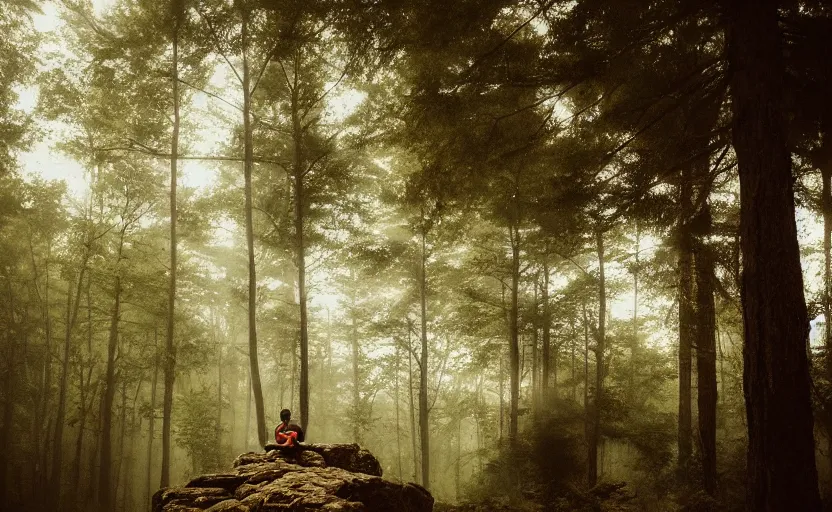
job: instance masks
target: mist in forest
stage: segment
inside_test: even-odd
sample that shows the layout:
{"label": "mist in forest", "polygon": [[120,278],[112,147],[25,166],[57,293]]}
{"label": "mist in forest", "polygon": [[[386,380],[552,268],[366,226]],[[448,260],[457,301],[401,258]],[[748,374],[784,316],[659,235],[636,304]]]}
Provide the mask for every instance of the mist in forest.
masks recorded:
{"label": "mist in forest", "polygon": [[274,444],[286,408],[311,444],[356,443],[379,459],[385,480],[417,483],[435,497],[437,511],[832,511],[832,134],[832,3],[826,0],[615,1],[609,0],[0,0],[0,448],[0,511],[147,511],[157,490],[230,469],[236,457]]}

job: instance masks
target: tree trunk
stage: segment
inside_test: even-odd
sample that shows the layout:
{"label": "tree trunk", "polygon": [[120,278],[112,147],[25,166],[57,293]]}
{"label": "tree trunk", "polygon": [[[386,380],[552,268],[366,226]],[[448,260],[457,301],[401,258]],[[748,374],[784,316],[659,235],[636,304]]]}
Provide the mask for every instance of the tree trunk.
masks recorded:
{"label": "tree trunk", "polygon": [[76,443],[72,474],[71,475],[71,498],[68,503],[79,509],[81,505],[78,501],[80,497],[80,483],[83,449],[83,442],[89,411],[87,404],[87,393],[89,393],[90,409],[95,399],[95,389],[91,387],[92,379],[92,359],[89,367],[85,384],[83,369],[79,371],[80,381],[79,428]]}
{"label": "tree trunk", "polygon": [[298,80],[298,58],[296,54],[295,63],[294,84],[291,91],[292,95],[293,151],[293,166],[295,197],[295,254],[297,265],[300,314],[300,377],[299,392],[300,420],[302,428],[308,433],[309,413],[309,360],[308,353],[309,347],[306,277],[304,230],[306,202],[304,187],[304,178],[307,171],[304,167],[304,161],[302,151],[302,127],[300,115]]}
{"label": "tree trunk", "polygon": [[678,360],[679,384],[678,419],[678,468],[683,479],[688,479],[692,445],[691,381],[692,365],[691,355],[696,333],[696,317],[694,281],[693,244],[690,226],[693,215],[693,191],[691,171],[690,167],[685,167],[682,172],[679,190],[680,216],[678,221],[679,239],[678,269],[679,275],[678,293],[679,335]]}
{"label": "tree trunk", "polygon": [[633,335],[630,358],[630,366],[629,385],[631,398],[635,400],[636,394],[636,375],[639,368],[638,355],[640,348],[638,314],[639,292],[640,260],[640,244],[641,234],[640,225],[636,221],[636,230],[635,261],[633,271]]}
{"label": "tree trunk", "polygon": [[123,378],[121,389],[121,403],[119,419],[119,439],[118,456],[116,460],[115,476],[115,480],[113,484],[112,499],[113,509],[117,508],[119,503],[119,490],[123,481],[122,476],[123,467],[126,461],[124,454],[124,442],[127,425],[127,411],[126,407],[127,401],[127,381]]}
{"label": "tree trunk", "polygon": [[250,14],[243,5],[241,9],[242,20],[241,33],[243,49],[242,63],[243,75],[242,79],[243,93],[244,153],[245,207],[246,236],[248,255],[248,315],[249,337],[249,355],[251,372],[252,386],[256,412],[258,437],[261,448],[266,445],[265,409],[259,369],[257,332],[256,327],[257,284],[256,275],[254,245],[252,187],[253,153],[253,138],[251,122],[251,96],[250,73],[248,61],[248,23]]}
{"label": "tree trunk", "polygon": [[413,369],[412,365],[413,361],[412,335],[413,327],[412,323],[408,319],[408,365],[409,375],[408,380],[410,420],[411,439],[412,449],[413,473],[413,480],[417,483],[419,480],[418,460],[416,420],[415,407],[413,393]]}
{"label": "tree trunk", "polygon": [[401,437],[400,414],[400,370],[401,348],[399,343],[396,343],[395,348],[395,396],[394,394],[396,413],[396,436],[397,458],[398,478],[399,482],[403,480],[403,471],[402,458]]}
{"label": "tree trunk", "polygon": [[605,374],[604,359],[605,343],[606,303],[605,256],[603,233],[599,227],[596,231],[596,244],[599,267],[599,277],[598,298],[599,302],[598,319],[598,328],[596,344],[596,386],[592,409],[592,417],[588,453],[588,484],[590,488],[596,486],[598,475],[598,468],[597,459],[600,436],[601,410],[603,403],[603,383]]}
{"label": "tree trunk", "polygon": [[728,2],[728,53],[732,79],[733,143],[738,159],[741,199],[740,209],[744,335],[744,390],[749,438],[747,468],[748,476],[746,509],[761,512],[791,510],[816,511],[821,509],[817,480],[807,347],[809,330],[796,228],[792,178],[784,107],[782,42],[778,24],[778,3],[774,0],[733,0]]}
{"label": "tree trunk", "polygon": [[[352,393],[353,391],[353,441],[358,444],[362,444],[361,428],[362,420],[360,384],[360,368],[359,364],[360,352],[357,329],[356,310],[356,303],[354,297],[352,297],[351,304],[351,311],[350,340],[353,380]],[[355,284],[354,275],[351,275],[353,284]]]}
{"label": "tree trunk", "polygon": [[[118,341],[118,327],[121,310],[121,301],[122,285],[117,262],[114,286],[114,301],[111,316],[108,344],[108,351],[106,375],[101,414],[101,428],[98,503],[100,512],[113,511],[111,478],[112,446],[111,438],[112,434],[112,407],[116,389],[115,374],[115,359]],[[118,262],[121,258],[121,248],[123,244],[124,231],[122,231],[122,240],[118,253]]]}
{"label": "tree trunk", "polygon": [[510,393],[509,416],[509,442],[513,447],[517,441],[518,432],[520,364],[519,343],[519,307],[520,253],[519,230],[517,226],[513,225],[509,227],[512,254],[511,261],[511,296],[509,338]]}
{"label": "tree trunk", "polygon": [[164,359],[164,385],[162,439],[162,453],[160,487],[168,487],[170,483],[170,453],[171,419],[175,378],[176,351],[175,346],[175,309],[177,278],[177,222],[178,218],[177,199],[177,184],[180,119],[180,104],[178,60],[179,52],[179,31],[184,15],[184,8],[182,0],[173,0],[171,5],[174,21],[172,35],[172,57],[171,70],[172,74],[173,122],[171,141],[170,178],[170,260],[166,344]]}
{"label": "tree trunk", "polygon": [[[715,495],[717,480],[716,455],[716,408],[717,404],[715,311],[713,289],[715,276],[714,275],[713,260],[703,240],[696,242],[695,253],[697,320],[696,340],[697,368],[697,403],[700,445],[700,455],[702,463],[704,490],[711,495]],[[705,208],[707,217],[710,218],[709,208],[706,202]]]}
{"label": "tree trunk", "polygon": [[551,367],[550,360],[551,356],[550,352],[551,338],[551,322],[552,318],[549,297],[550,273],[547,250],[547,255],[544,256],[543,267],[542,301],[543,305],[542,348],[542,396],[544,404],[548,405],[550,401],[550,379]]}
{"label": "tree trunk", "polygon": [[[42,311],[45,332],[44,365],[39,400],[34,417],[34,432],[35,456],[33,488],[42,487],[46,466],[38,462],[42,460],[45,462],[47,456],[42,438],[44,434],[44,423],[48,413],[52,384],[52,342],[53,338],[51,320],[50,295],[50,281],[49,262],[51,258],[51,239],[47,243],[47,250],[44,268],[45,287],[43,296]],[[38,284],[39,275],[35,259],[34,247],[30,243],[31,258],[35,283],[35,288],[40,296]],[[35,498],[41,500],[41,496]]]}
{"label": "tree trunk", "polygon": [[63,358],[61,373],[58,406],[56,415],[50,488],[51,488],[50,498],[52,502],[52,509],[60,510],[62,488],[61,483],[62,472],[63,440],[64,419],[65,413],[68,382],[70,345],[74,326],[78,315],[81,292],[89,254],[85,252],[82,262],[77,284],[74,293],[74,304],[71,287],[67,294],[66,329],[64,341]]}
{"label": "tree trunk", "polygon": [[148,424],[148,441],[146,461],[147,466],[146,481],[146,492],[144,505],[148,507],[150,506],[153,492],[152,488],[153,446],[155,421],[156,393],[158,378],[160,358],[158,352],[158,330],[154,328],[154,370],[151,388],[151,395],[150,412]]}
{"label": "tree trunk", "polygon": [[[0,430],[0,448],[2,452],[0,456],[0,504],[7,504],[11,502],[7,484],[8,480],[8,469],[11,462],[12,434],[12,426],[14,419],[14,380],[15,358],[15,349],[12,337],[16,335],[16,329],[12,329],[14,325],[9,325],[5,335],[6,352],[3,382],[4,401],[2,430]],[[13,307],[10,304],[9,323],[13,322],[14,315]]]}
{"label": "tree trunk", "polygon": [[251,422],[252,389],[252,382],[251,375],[249,372],[248,385],[248,392],[246,404],[246,412],[245,435],[245,451],[248,452],[250,444]]}
{"label": "tree trunk", "polygon": [[429,420],[428,395],[428,347],[427,324],[427,284],[426,267],[427,263],[426,230],[423,225],[421,236],[420,277],[421,336],[420,380],[419,401],[419,420],[420,430],[422,485],[430,491],[430,443]]}

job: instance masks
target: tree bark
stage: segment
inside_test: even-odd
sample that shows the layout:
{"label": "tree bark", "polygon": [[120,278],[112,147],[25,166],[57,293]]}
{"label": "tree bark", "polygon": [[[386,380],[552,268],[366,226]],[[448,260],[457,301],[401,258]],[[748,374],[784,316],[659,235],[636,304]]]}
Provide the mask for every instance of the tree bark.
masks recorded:
{"label": "tree bark", "polygon": [[175,322],[177,278],[177,222],[178,218],[177,199],[177,189],[180,119],[179,64],[179,33],[184,14],[183,0],[172,0],[173,29],[172,34],[172,56],[171,71],[172,75],[173,123],[171,140],[170,179],[170,261],[166,342],[164,360],[164,381],[161,472],[160,479],[160,487],[170,486],[170,457],[171,419],[175,378],[176,349],[175,344]]}
{"label": "tree bark", "polygon": [[544,256],[543,267],[542,301],[543,305],[542,348],[542,396],[544,404],[549,405],[550,398],[551,348],[551,323],[552,319],[549,295],[550,277],[550,273],[547,250],[547,255]]}
{"label": "tree bark", "polygon": [[0,448],[2,452],[0,456],[0,503],[7,503],[11,501],[8,492],[8,469],[10,464],[12,429],[14,418],[14,380],[15,358],[15,345],[13,337],[17,335],[14,318],[14,303],[11,288],[10,280],[6,279],[9,290],[9,302],[8,319],[6,323],[5,344],[6,350],[3,381],[4,401],[2,430],[0,430]]}
{"label": "tree bark", "polygon": [[[697,321],[696,353],[697,363],[697,403],[701,461],[704,489],[710,495],[715,495],[717,483],[716,448],[717,383],[716,376],[716,340],[715,331],[716,323],[713,288],[715,279],[713,261],[704,240],[698,240],[695,246],[695,262]],[[710,219],[709,206],[704,206],[708,219]]]}
{"label": "tree bark", "polygon": [[408,377],[408,394],[409,402],[411,439],[412,449],[413,473],[413,480],[418,482],[420,477],[418,466],[419,462],[417,447],[417,440],[416,417],[413,393],[413,369],[412,364],[414,359],[413,354],[412,334],[413,330],[412,322],[408,318],[408,368],[409,372]]}
{"label": "tree bark", "polygon": [[74,294],[74,303],[71,288],[67,294],[66,328],[64,341],[63,358],[61,373],[58,406],[56,416],[53,446],[53,458],[51,472],[50,486],[51,490],[50,497],[53,509],[60,510],[62,485],[61,487],[63,447],[63,434],[69,371],[69,357],[72,334],[79,310],[81,292],[89,254],[86,250],[82,260],[77,284]]}
{"label": "tree bark", "polygon": [[249,337],[249,355],[253,393],[256,411],[258,438],[261,447],[266,445],[265,409],[259,369],[257,332],[256,327],[257,284],[255,262],[253,220],[252,181],[253,159],[253,129],[251,125],[251,96],[250,73],[248,59],[248,47],[249,43],[248,26],[250,14],[245,6],[241,6],[242,21],[241,32],[243,49],[242,61],[244,145],[245,214],[247,247],[248,253],[248,315]]}
{"label": "tree bark", "polygon": [[512,224],[509,228],[512,255],[511,260],[511,299],[509,333],[510,398],[509,411],[509,441],[513,446],[517,440],[518,433],[520,362],[519,345],[519,307],[520,253],[519,228]]}
{"label": "tree bark", "polygon": [[401,348],[399,343],[395,343],[395,394],[394,396],[396,412],[396,440],[398,477],[399,481],[403,481],[403,470],[402,459],[401,436],[400,413],[400,370]]}
{"label": "tree bark", "polygon": [[426,270],[427,264],[426,229],[423,225],[421,236],[420,275],[421,336],[420,379],[419,402],[419,420],[420,430],[422,485],[430,491],[430,443],[429,420],[428,395],[428,346],[427,323],[427,279]]}
{"label": "tree bark", "polygon": [[591,422],[588,452],[588,484],[590,488],[597,484],[598,474],[598,447],[600,440],[601,408],[603,404],[603,385],[605,373],[604,360],[605,345],[606,311],[605,251],[603,233],[599,227],[596,231],[596,248],[599,265],[598,300],[599,305],[598,316],[598,327],[596,343],[596,386],[591,413],[592,418]]}
{"label": "tree bark", "polygon": [[748,476],[746,509],[760,512],[789,510],[816,511],[821,510],[816,469],[807,349],[809,329],[796,227],[792,176],[787,137],[787,121],[784,109],[784,67],[777,0],[729,0],[727,4],[727,43],[732,82],[733,144],[737,154],[740,180],[740,227],[743,262],[742,290],[744,329],[744,390],[749,438],[747,468]]}
{"label": "tree bark", "polygon": [[683,478],[687,480],[692,450],[692,415],[691,410],[692,390],[691,386],[692,364],[692,348],[696,334],[695,280],[694,276],[693,243],[690,225],[693,214],[693,187],[690,167],[685,167],[682,172],[679,190],[680,216],[678,220],[679,245],[678,264],[678,295],[679,335],[678,358],[679,387],[677,444],[678,448],[678,469]]}
{"label": "tree bark", "polygon": [[303,130],[300,114],[298,73],[299,56],[295,55],[295,63],[294,82],[291,93],[292,105],[293,167],[295,195],[295,254],[297,263],[300,316],[300,373],[299,394],[300,420],[302,428],[308,433],[309,413],[309,361],[308,314],[304,231],[306,200],[304,185],[304,178],[307,171],[304,167],[303,148],[302,140]]}
{"label": "tree bark", "polygon": [[153,492],[152,487],[153,447],[155,420],[156,394],[160,360],[158,352],[158,330],[154,328],[154,370],[151,387],[151,395],[150,412],[148,424],[148,441],[146,461],[147,466],[146,481],[146,493],[144,503],[145,506],[150,506]]}
{"label": "tree bark", "polygon": [[[360,355],[360,349],[357,330],[357,315],[355,299],[353,295],[351,302],[351,310],[350,341],[353,377],[353,385],[352,387],[354,415],[353,422],[353,437],[354,443],[362,444],[361,427],[362,422],[361,420],[362,414],[360,386],[360,367],[359,363]],[[351,281],[355,284],[354,274],[351,271]]]}
{"label": "tree bark", "polygon": [[111,477],[112,447],[111,437],[112,433],[112,407],[116,389],[115,374],[115,359],[118,342],[118,326],[121,313],[121,302],[122,284],[119,269],[122,252],[124,236],[124,228],[121,233],[121,239],[117,255],[116,270],[114,281],[114,302],[111,315],[108,343],[108,350],[107,365],[101,415],[101,427],[98,504],[100,512],[107,512],[113,510]]}

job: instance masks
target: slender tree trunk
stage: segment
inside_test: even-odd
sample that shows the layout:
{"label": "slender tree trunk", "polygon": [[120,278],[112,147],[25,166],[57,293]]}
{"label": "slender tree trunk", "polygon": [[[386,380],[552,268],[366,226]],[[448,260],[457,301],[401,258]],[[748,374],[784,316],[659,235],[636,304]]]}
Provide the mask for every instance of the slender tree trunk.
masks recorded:
{"label": "slender tree trunk", "polygon": [[504,438],[505,424],[505,401],[504,397],[505,393],[504,376],[505,371],[504,368],[504,354],[500,353],[499,357],[498,382],[499,406],[499,439],[501,443]]}
{"label": "slender tree trunk", "polygon": [[223,398],[223,375],[222,371],[223,367],[222,349],[222,345],[216,332],[216,324],[213,317],[213,311],[212,314],[212,332],[215,339],[217,350],[217,414],[216,423],[216,447],[222,447],[222,420]]}
{"label": "slender tree trunk", "polygon": [[85,252],[74,293],[74,303],[71,289],[67,293],[66,329],[64,341],[63,358],[61,373],[58,406],[56,416],[53,446],[53,458],[51,472],[51,490],[52,508],[58,511],[61,507],[61,492],[62,488],[61,481],[63,465],[63,433],[69,370],[69,358],[72,333],[78,314],[82,287],[87,264],[88,254]]}
{"label": "slender tree trunk", "polygon": [[148,424],[148,441],[146,461],[147,466],[146,479],[146,493],[144,502],[145,506],[150,506],[152,494],[153,494],[152,485],[153,447],[156,407],[156,393],[158,378],[160,357],[158,351],[158,330],[154,327],[154,370],[151,387],[151,393],[150,412]]}
{"label": "slender tree trunk", "polygon": [[640,261],[640,247],[641,233],[640,226],[636,220],[636,231],[635,258],[633,273],[633,335],[630,358],[629,386],[630,390],[630,395],[634,399],[636,395],[636,374],[638,373],[639,363],[638,364],[640,347],[638,317],[639,291]]}
{"label": "slender tree trunk", "polygon": [[118,326],[121,313],[121,300],[122,286],[121,277],[118,269],[122,254],[124,228],[121,233],[121,240],[117,256],[116,271],[114,282],[114,302],[111,315],[108,343],[108,352],[105,385],[101,410],[101,438],[98,502],[100,512],[105,512],[113,510],[113,501],[111,480],[112,446],[111,438],[112,434],[112,407],[116,389],[115,366],[115,359],[118,342]]}
{"label": "slender tree trunk", "polygon": [[679,190],[680,214],[678,225],[679,237],[678,269],[679,275],[678,293],[679,335],[678,360],[679,384],[678,419],[678,468],[683,479],[688,479],[692,445],[691,381],[692,367],[692,348],[696,334],[695,280],[694,275],[693,242],[689,227],[693,216],[693,191],[691,171],[690,167],[685,167],[682,172]]}
{"label": "slender tree trunk", "polygon": [[542,301],[543,305],[542,348],[542,395],[544,404],[548,406],[550,399],[551,347],[551,323],[552,319],[550,302],[549,297],[550,273],[548,255],[544,256],[543,267]]}
{"label": "slender tree trunk", "polygon": [[513,447],[517,441],[518,431],[519,399],[520,363],[519,342],[519,306],[520,254],[519,227],[513,225],[509,227],[512,254],[511,261],[511,296],[509,338],[510,393],[509,414],[509,442]]}
{"label": "slender tree trunk", "polygon": [[[697,301],[697,351],[697,398],[700,447],[700,455],[702,463],[704,489],[709,494],[715,496],[717,480],[716,453],[716,408],[717,404],[715,311],[713,289],[714,271],[712,258],[704,241],[697,241],[695,248],[696,289]],[[706,203],[705,209],[710,210]],[[709,219],[710,213],[706,212]]]}
{"label": "slender tree trunk", "polygon": [[817,511],[821,509],[817,478],[807,349],[809,329],[796,228],[792,177],[786,129],[788,125],[784,109],[784,70],[782,41],[778,23],[778,2],[774,0],[727,0],[727,43],[732,82],[733,143],[738,159],[741,199],[740,209],[741,245],[743,260],[742,292],[745,342],[744,351],[744,390],[749,438],[748,457],[747,509],[761,512],[790,510]]}
{"label": "slender tree trunk", "polygon": [[[353,423],[353,439],[355,443],[362,444],[362,439],[361,433],[362,415],[360,384],[361,377],[359,364],[360,354],[360,348],[358,339],[356,315],[357,315],[355,298],[352,296],[351,305],[352,315],[350,329],[350,339],[353,379],[353,387],[352,385],[354,414]],[[352,274],[353,279],[353,283],[356,283]]]}
{"label": "slender tree trunk", "polygon": [[[76,443],[72,474],[71,475],[71,498],[67,502],[76,508],[81,507],[80,498],[80,482],[83,451],[83,443],[88,415],[89,411],[88,407],[91,408],[95,398],[95,391],[92,387],[92,359],[89,367],[85,384],[83,369],[79,371],[80,379],[79,387],[80,393],[79,416],[79,428]],[[91,406],[87,406],[87,393],[90,394],[89,401]]]}
{"label": "slender tree trunk", "polygon": [[242,21],[241,32],[243,50],[242,67],[244,143],[244,162],[246,235],[248,255],[248,314],[249,336],[249,355],[251,371],[252,387],[256,411],[258,440],[261,447],[266,445],[265,409],[259,369],[257,332],[256,327],[257,286],[255,262],[253,222],[252,180],[253,160],[253,129],[251,125],[251,96],[250,73],[248,59],[248,47],[249,43],[248,26],[250,14],[245,6],[241,6]]}
{"label": "slender tree trunk", "polygon": [[5,342],[6,350],[3,380],[4,403],[2,428],[0,432],[0,448],[2,452],[0,456],[0,504],[7,504],[11,502],[8,486],[8,470],[10,465],[11,453],[12,427],[14,419],[14,391],[15,347],[12,337],[17,334],[13,328],[14,316],[13,307],[10,303],[9,320],[9,329],[4,333],[6,338]]}
{"label": "slender tree trunk", "polygon": [[430,443],[429,420],[428,395],[428,346],[427,323],[427,277],[426,273],[427,267],[426,229],[423,225],[421,240],[420,275],[421,336],[420,380],[419,403],[419,419],[420,429],[422,484],[426,489],[430,490]]}
{"label": "slender tree trunk", "polygon": [[[51,239],[47,243],[47,252],[44,264],[44,272],[45,284],[43,296],[42,312],[45,332],[44,363],[39,402],[35,411],[34,426],[35,460],[34,469],[33,488],[42,488],[46,468],[45,464],[39,464],[41,460],[46,461],[47,454],[43,445],[44,423],[48,413],[52,384],[52,341],[53,337],[51,324],[50,279],[49,263],[51,259]],[[31,258],[36,291],[40,290],[38,286],[39,275],[35,259],[34,247],[30,244]],[[36,500],[42,504],[42,497],[38,496]]]}
{"label": "slender tree trunk", "polygon": [[164,378],[161,473],[160,478],[160,486],[164,488],[170,486],[170,457],[171,419],[175,378],[176,349],[175,344],[175,318],[178,262],[177,257],[177,223],[178,217],[177,198],[178,159],[180,123],[179,60],[179,33],[184,14],[183,0],[172,0],[172,15],[174,20],[172,35],[172,60],[171,64],[173,108],[173,123],[171,141],[170,182],[170,260],[166,341],[164,359]]}
{"label": "slender tree trunk", "polygon": [[598,296],[599,300],[598,321],[598,328],[596,344],[596,387],[592,410],[591,434],[589,443],[588,466],[588,481],[589,487],[595,487],[598,477],[598,469],[597,458],[600,439],[601,409],[604,403],[603,392],[603,385],[605,373],[605,364],[604,360],[605,346],[606,308],[605,254],[603,233],[600,229],[596,229],[596,244],[599,267],[599,279]]}
{"label": "slender tree trunk", "polygon": [[249,450],[251,434],[251,416],[252,394],[252,382],[251,375],[249,372],[248,385],[248,392],[246,404],[246,413],[245,436],[245,451],[248,452]]}
{"label": "slender tree trunk", "polygon": [[115,480],[113,484],[112,500],[114,510],[119,504],[119,491],[123,481],[122,477],[123,467],[126,462],[124,452],[124,442],[127,425],[127,411],[126,407],[127,401],[127,383],[126,379],[122,381],[121,392],[121,403],[119,419],[119,439],[118,456],[116,461],[115,476]]}
{"label": "slender tree trunk", "polygon": [[295,197],[295,254],[298,270],[298,280],[300,315],[300,379],[299,392],[300,420],[302,428],[308,433],[309,413],[309,349],[306,275],[304,229],[306,200],[304,188],[304,178],[308,170],[304,168],[303,148],[302,143],[303,130],[300,115],[298,73],[299,56],[295,55],[295,62],[294,83],[292,90],[293,156],[293,166]]}
{"label": "slender tree trunk", "polygon": [[400,407],[400,370],[401,348],[399,343],[396,343],[395,348],[395,396],[396,418],[396,436],[397,458],[398,477],[399,481],[403,480],[402,450],[401,443]]}
{"label": "slender tree trunk", "polygon": [[539,276],[536,276],[534,281],[533,314],[532,329],[533,327],[532,338],[532,377],[531,381],[532,391],[532,402],[534,415],[538,414],[540,393],[539,392],[538,369],[539,352],[538,354],[539,331],[540,318],[538,288]]}
{"label": "slender tree trunk", "polygon": [[413,473],[413,480],[419,482],[419,471],[418,466],[419,462],[417,447],[417,439],[416,418],[413,388],[413,369],[412,365],[414,357],[413,352],[412,336],[413,326],[409,319],[408,322],[408,368],[409,372],[408,380],[410,420],[411,439],[412,449]]}

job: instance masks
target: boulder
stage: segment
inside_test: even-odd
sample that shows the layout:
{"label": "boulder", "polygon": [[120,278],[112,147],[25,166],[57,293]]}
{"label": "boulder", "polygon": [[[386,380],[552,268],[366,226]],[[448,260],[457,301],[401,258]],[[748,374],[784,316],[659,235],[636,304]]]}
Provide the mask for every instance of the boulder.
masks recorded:
{"label": "boulder", "polygon": [[338,512],[432,512],[434,500],[426,490],[416,484],[402,484],[385,480],[381,476],[381,467],[377,459],[369,452],[354,444],[309,445],[290,450],[267,446],[266,453],[248,453],[240,455],[234,462],[232,470],[226,473],[203,475],[188,482],[185,487],[160,489],[153,497],[153,512],[193,512],[207,510],[213,512],[325,511]]}

